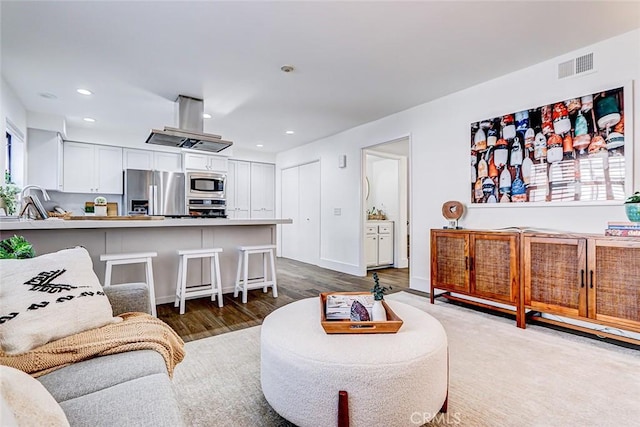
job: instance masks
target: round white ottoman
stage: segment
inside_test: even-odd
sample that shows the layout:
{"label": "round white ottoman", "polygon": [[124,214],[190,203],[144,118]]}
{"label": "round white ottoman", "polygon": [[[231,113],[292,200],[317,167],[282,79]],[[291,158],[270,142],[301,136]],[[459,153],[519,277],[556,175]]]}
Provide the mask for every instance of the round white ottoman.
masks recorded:
{"label": "round white ottoman", "polygon": [[309,298],[286,305],[273,312],[264,319],[261,330],[261,377],[262,389],[267,401],[278,414],[300,427],[336,426],[338,417],[338,395],[340,390],[348,391],[350,426],[416,426],[427,422],[439,412],[447,396],[448,384],[448,369],[447,338],[443,327],[435,318],[416,308],[399,302],[387,301],[390,307],[405,322],[396,334],[326,334],[320,323],[320,298]]}

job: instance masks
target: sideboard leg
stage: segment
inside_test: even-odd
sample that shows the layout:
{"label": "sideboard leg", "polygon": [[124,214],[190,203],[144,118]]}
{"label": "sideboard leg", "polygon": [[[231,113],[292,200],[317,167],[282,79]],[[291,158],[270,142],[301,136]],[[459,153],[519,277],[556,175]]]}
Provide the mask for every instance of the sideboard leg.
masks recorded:
{"label": "sideboard leg", "polygon": [[338,414],[338,427],[349,427],[349,419],[348,396],[348,391],[341,390],[339,391]]}

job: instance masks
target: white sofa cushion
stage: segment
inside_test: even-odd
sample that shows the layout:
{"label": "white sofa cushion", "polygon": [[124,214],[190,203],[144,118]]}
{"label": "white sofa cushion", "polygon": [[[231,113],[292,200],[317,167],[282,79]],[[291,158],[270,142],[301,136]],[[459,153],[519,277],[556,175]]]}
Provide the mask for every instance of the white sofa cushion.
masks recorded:
{"label": "white sofa cushion", "polygon": [[93,264],[86,248],[76,247],[28,259],[15,259],[0,260],[0,349],[7,355],[21,354],[48,342],[90,329],[100,327],[122,319],[113,316],[111,306],[93,270]]}
{"label": "white sofa cushion", "polygon": [[40,382],[24,372],[7,366],[0,365],[0,387],[2,408],[0,422],[3,427],[24,426],[48,426],[55,427],[69,426],[69,422],[60,406]]}

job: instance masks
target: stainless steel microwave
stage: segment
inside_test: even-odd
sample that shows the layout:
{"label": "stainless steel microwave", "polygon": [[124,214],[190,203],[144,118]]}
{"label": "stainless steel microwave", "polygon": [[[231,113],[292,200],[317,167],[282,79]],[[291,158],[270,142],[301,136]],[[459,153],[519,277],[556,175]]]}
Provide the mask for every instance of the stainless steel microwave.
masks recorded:
{"label": "stainless steel microwave", "polygon": [[226,193],[225,189],[226,185],[226,175],[224,174],[208,172],[189,172],[187,175],[186,185],[187,183],[187,197],[218,199],[226,199]]}

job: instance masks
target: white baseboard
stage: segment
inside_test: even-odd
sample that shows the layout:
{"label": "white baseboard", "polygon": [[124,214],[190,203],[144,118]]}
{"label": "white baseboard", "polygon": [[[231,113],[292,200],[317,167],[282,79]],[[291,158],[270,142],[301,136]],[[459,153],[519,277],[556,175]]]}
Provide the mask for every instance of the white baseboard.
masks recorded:
{"label": "white baseboard", "polygon": [[428,279],[414,276],[410,276],[410,279],[409,288],[425,292],[430,292],[430,280]]}
{"label": "white baseboard", "polygon": [[408,258],[403,258],[405,259],[401,259],[393,266],[396,268],[408,268],[409,266],[409,262]]}
{"label": "white baseboard", "polygon": [[358,265],[348,264],[342,262],[321,258],[318,266],[332,270],[353,275],[362,277],[363,275]]}

